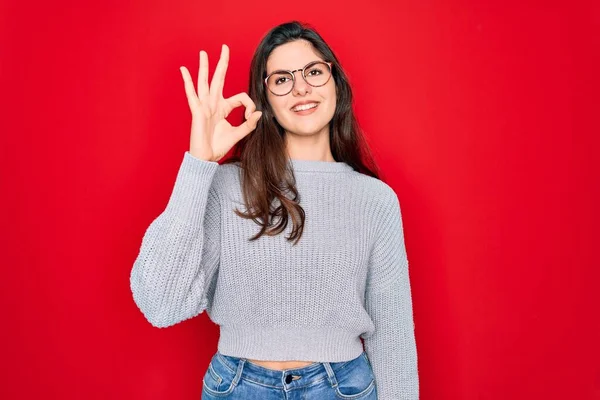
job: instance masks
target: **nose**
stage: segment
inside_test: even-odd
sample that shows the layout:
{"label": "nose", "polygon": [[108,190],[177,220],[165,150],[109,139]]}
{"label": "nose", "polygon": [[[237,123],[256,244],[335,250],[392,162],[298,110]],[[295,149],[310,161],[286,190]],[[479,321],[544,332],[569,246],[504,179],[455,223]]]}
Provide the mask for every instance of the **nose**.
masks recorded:
{"label": "nose", "polygon": [[300,96],[305,95],[311,92],[311,88],[312,88],[304,79],[301,71],[295,71],[294,73],[295,81],[293,90],[293,94],[296,96]]}

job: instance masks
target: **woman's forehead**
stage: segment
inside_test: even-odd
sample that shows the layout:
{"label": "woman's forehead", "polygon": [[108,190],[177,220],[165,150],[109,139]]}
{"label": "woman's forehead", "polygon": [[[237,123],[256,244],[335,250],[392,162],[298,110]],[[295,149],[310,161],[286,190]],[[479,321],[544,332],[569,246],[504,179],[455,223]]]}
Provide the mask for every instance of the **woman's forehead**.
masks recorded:
{"label": "woman's forehead", "polygon": [[314,49],[310,42],[303,40],[297,40],[279,46],[272,51],[267,61],[266,70],[267,68],[267,74],[277,70],[294,70],[303,67],[310,62],[322,59]]}

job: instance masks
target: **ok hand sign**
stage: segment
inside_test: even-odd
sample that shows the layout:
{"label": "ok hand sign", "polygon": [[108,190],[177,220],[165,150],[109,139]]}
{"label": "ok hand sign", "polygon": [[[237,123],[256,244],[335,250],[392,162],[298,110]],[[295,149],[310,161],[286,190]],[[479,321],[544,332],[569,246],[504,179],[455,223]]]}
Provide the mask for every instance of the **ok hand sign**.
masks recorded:
{"label": "ok hand sign", "polygon": [[[190,154],[197,158],[209,161],[219,161],[236,143],[255,129],[262,112],[256,110],[256,106],[247,93],[243,92],[226,99],[223,96],[223,89],[229,58],[229,49],[226,45],[222,45],[221,55],[209,88],[208,81],[208,54],[204,51],[200,51],[200,65],[198,77],[198,88],[196,94],[191,76],[186,67],[180,67],[184,82],[187,99],[192,116],[192,121],[190,143]],[[242,105],[245,106],[245,122],[239,126],[233,127],[226,119],[232,110]]]}

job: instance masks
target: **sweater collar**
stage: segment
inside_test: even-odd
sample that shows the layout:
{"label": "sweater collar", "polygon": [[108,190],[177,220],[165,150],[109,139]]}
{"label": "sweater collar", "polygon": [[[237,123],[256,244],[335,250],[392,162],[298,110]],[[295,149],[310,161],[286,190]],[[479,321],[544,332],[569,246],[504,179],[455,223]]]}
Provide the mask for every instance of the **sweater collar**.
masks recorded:
{"label": "sweater collar", "polygon": [[291,165],[295,173],[296,172],[346,172],[353,171],[352,167],[344,162],[337,162],[321,161],[311,160],[289,159]]}

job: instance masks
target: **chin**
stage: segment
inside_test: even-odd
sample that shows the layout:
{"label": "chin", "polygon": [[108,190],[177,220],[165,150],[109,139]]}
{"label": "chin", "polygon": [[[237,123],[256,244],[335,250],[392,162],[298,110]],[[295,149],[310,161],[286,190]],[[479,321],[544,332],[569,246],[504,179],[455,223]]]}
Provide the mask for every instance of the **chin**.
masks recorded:
{"label": "chin", "polygon": [[316,118],[312,120],[307,119],[301,122],[295,121],[295,123],[287,125],[289,126],[284,128],[289,132],[301,135],[313,135],[318,133],[325,129],[326,130],[328,129],[331,119],[325,121],[321,118]]}
{"label": "chin", "polygon": [[303,125],[298,126],[298,124],[287,131],[290,132],[294,134],[306,136],[318,134],[318,133],[327,128],[328,124],[322,125],[305,124],[305,125],[301,126]]}

